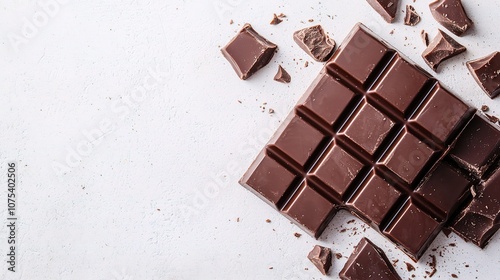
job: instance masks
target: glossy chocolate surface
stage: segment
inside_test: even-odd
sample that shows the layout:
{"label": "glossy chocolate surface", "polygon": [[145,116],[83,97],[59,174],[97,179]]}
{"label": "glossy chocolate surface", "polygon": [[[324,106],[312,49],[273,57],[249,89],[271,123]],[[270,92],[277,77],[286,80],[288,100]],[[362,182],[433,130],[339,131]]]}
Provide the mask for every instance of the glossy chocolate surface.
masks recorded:
{"label": "glossy chocolate surface", "polygon": [[366,238],[363,238],[358,244],[343,268],[340,272],[339,275],[342,280],[359,280],[363,279],[384,280],[401,280],[400,276],[399,276],[383,251]]}
{"label": "glossy chocolate surface", "polygon": [[254,30],[250,24],[245,24],[235,37],[224,47],[221,50],[224,56],[230,63],[233,68],[241,79],[245,80],[251,76],[260,69],[268,64],[274,55],[277,48],[277,46],[264,38]]}
{"label": "glossy chocolate surface", "polygon": [[[241,180],[241,184],[259,196],[314,237],[319,237],[339,208],[353,213],[396,244],[415,260],[419,259],[443,227],[468,205],[471,195],[470,189],[481,180],[447,154],[452,150],[459,151],[471,134],[467,129],[473,122],[475,110],[445,88],[431,76],[408,60],[362,25],[358,23],[339,48]],[[498,149],[487,149],[476,152],[486,154],[489,159]],[[496,158],[487,162],[498,162]]]}
{"label": "glossy chocolate surface", "polygon": [[332,265],[332,253],[330,248],[323,247],[318,245],[315,245],[308,255],[308,259],[318,268],[323,275],[327,275]]}

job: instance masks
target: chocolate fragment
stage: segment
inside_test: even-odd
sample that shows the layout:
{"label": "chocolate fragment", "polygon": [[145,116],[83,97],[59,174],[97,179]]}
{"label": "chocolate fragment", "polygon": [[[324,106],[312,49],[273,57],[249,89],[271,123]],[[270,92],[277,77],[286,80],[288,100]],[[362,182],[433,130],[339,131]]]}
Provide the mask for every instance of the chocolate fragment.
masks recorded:
{"label": "chocolate fragment", "polygon": [[457,36],[461,36],[465,32],[474,24],[469,18],[466,13],[460,0],[439,0],[434,2],[429,5],[431,12],[434,18],[442,25]]}
{"label": "chocolate fragment", "polygon": [[375,279],[386,280],[399,280],[401,279],[382,250],[365,237],[358,244],[353,252],[350,256],[342,270],[340,271],[339,275],[342,280]]}
{"label": "chocolate fragment", "polygon": [[482,177],[485,173],[500,155],[500,131],[487,120],[479,114],[475,114],[470,122],[466,126],[464,130],[459,137],[454,147],[450,152],[450,156],[461,166],[468,171],[474,174],[478,177]]}
{"label": "chocolate fragment", "polygon": [[221,50],[224,56],[229,62],[241,80],[246,80],[256,72],[268,64],[274,55],[277,48],[277,46],[264,38],[255,31],[250,24],[246,23],[243,27],[233,39],[224,47]]}
{"label": "chocolate fragment", "polygon": [[298,233],[294,233],[294,235],[296,238],[300,238],[302,235],[303,234]]}
{"label": "chocolate fragment", "polygon": [[414,8],[414,7],[410,5],[406,5],[406,12],[405,21],[405,25],[414,26],[418,24],[421,20],[420,16],[418,14]]}
{"label": "chocolate fragment", "polygon": [[499,119],[498,117],[491,115],[485,113],[484,115],[490,120],[490,122],[494,123],[498,123]]}
{"label": "chocolate fragment", "polygon": [[475,60],[467,62],[468,69],[473,76],[476,81],[490,98],[494,98],[500,94],[500,52],[497,51],[485,57]]}
{"label": "chocolate fragment", "polygon": [[414,271],[415,269],[415,267],[411,264],[407,262],[404,262],[406,266],[408,272],[409,271]]}
{"label": "chocolate fragment", "polygon": [[466,48],[460,44],[448,35],[442,31],[438,29],[438,34],[433,40],[423,53],[422,56],[427,64],[435,71],[437,71],[438,67],[442,62],[466,51]]}
{"label": "chocolate fragment", "polygon": [[318,268],[323,275],[327,275],[332,265],[332,253],[330,248],[323,247],[318,245],[315,245],[308,255],[308,259]]}
{"label": "chocolate fragment", "polygon": [[426,47],[427,46],[429,45],[429,39],[427,31],[426,33],[425,30],[422,30],[421,32],[421,36],[423,41]]}
{"label": "chocolate fragment", "polygon": [[323,62],[329,59],[333,52],[335,47],[335,41],[331,40],[320,25],[310,27],[300,30],[296,31],[293,36],[295,42],[307,53],[316,60],[320,62]]}
{"label": "chocolate fragment", "polygon": [[489,111],[489,107],[486,105],[482,105],[481,107],[481,111],[484,112],[485,112]]}
{"label": "chocolate fragment", "polygon": [[392,23],[395,19],[398,8],[399,0],[367,0],[367,1],[372,7],[374,9],[389,23]]}
{"label": "chocolate fragment", "polygon": [[[422,69],[407,60],[393,48],[359,23],[348,36],[239,182],[308,233],[318,238],[339,209],[346,209],[378,231],[394,243],[414,260],[418,260],[445,225],[449,224],[470,201],[471,189],[480,179],[468,169],[472,157],[460,148],[469,136],[465,132],[473,119],[475,110],[449,91]],[[482,145],[467,147],[472,153],[483,154]],[[461,158],[469,164],[460,164],[448,154],[454,149],[455,158]],[[489,162],[491,154],[483,157]]]}
{"label": "chocolate fragment", "polygon": [[275,75],[274,80],[283,83],[290,83],[291,81],[291,77],[285,69],[280,65],[279,65],[277,74]]}
{"label": "chocolate fragment", "polygon": [[482,248],[486,246],[491,238],[500,227],[500,187],[500,169],[497,169],[493,175],[485,182],[480,187],[480,192],[464,210],[460,214],[451,226],[452,230],[465,240],[473,243]]}
{"label": "chocolate fragment", "polygon": [[271,22],[269,23],[272,25],[276,25],[282,22],[282,18],[281,20],[276,14],[273,14],[273,18]]}

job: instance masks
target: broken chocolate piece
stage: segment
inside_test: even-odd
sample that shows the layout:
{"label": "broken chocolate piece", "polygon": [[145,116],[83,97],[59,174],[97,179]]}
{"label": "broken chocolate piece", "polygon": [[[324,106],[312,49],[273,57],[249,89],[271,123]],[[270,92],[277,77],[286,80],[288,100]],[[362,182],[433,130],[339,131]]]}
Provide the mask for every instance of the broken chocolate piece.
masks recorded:
{"label": "broken chocolate piece", "polygon": [[475,60],[467,62],[468,69],[473,76],[476,81],[490,98],[494,98],[500,94],[500,52],[497,51],[485,57]]}
{"label": "broken chocolate piece", "polygon": [[461,0],[439,0],[434,2],[429,5],[431,12],[433,16],[439,23],[452,32],[456,35],[460,36],[472,26],[473,22],[469,18],[466,13],[462,5]]}
{"label": "broken chocolate piece", "polygon": [[318,245],[315,245],[308,255],[308,259],[318,268],[323,275],[327,275],[332,265],[332,253],[330,248],[323,247]]}
{"label": "broken chocolate piece", "polygon": [[490,120],[490,122],[494,123],[498,123],[499,119],[498,117],[491,115],[485,113],[484,115]]}
{"label": "broken chocolate piece", "polygon": [[500,131],[481,115],[475,114],[458,138],[455,145],[450,152],[450,157],[458,163],[462,167],[476,176],[481,178],[490,167],[500,156]]}
{"label": "broken chocolate piece", "polygon": [[358,244],[352,254],[351,254],[344,267],[340,272],[339,275],[342,280],[374,279],[381,280],[401,280],[401,279],[382,250],[365,237]]}
{"label": "broken chocolate piece", "polygon": [[316,60],[320,62],[323,62],[329,59],[333,52],[335,47],[335,41],[331,40],[320,25],[309,27],[295,32],[293,36],[295,42],[307,53]]}
{"label": "broken chocolate piece", "polygon": [[473,243],[482,248],[486,246],[491,238],[500,227],[500,173],[500,169],[497,169],[495,173],[484,183],[479,188],[479,194],[474,197],[472,201],[461,213],[452,225],[452,230],[465,240]]}
{"label": "broken chocolate piece", "polygon": [[243,80],[247,79],[260,69],[268,64],[274,55],[277,48],[277,46],[264,38],[255,31],[250,24],[245,24],[235,37],[223,48],[221,50],[224,56],[230,63],[240,78]]}
{"label": "broken chocolate piece", "polygon": [[372,7],[374,9],[389,23],[392,23],[395,19],[398,8],[399,0],[367,0],[367,1]]}
{"label": "broken chocolate piece", "polygon": [[269,23],[272,25],[276,25],[282,22],[283,20],[279,18],[276,14],[273,14],[273,18],[271,22]]}
{"label": "broken chocolate piece", "polygon": [[433,40],[423,53],[422,56],[427,64],[435,71],[437,71],[438,67],[442,62],[466,51],[466,48],[457,42],[447,34],[440,30],[438,30],[438,34]]}
{"label": "broken chocolate piece", "polygon": [[291,77],[285,69],[280,65],[279,66],[278,71],[274,78],[274,80],[282,83],[290,83],[291,81]]}
{"label": "broken chocolate piece", "polygon": [[421,20],[420,16],[418,14],[414,8],[414,7],[410,5],[406,5],[406,12],[405,21],[405,25],[414,26],[418,24]]}
{"label": "broken chocolate piece", "polygon": [[484,112],[485,112],[489,111],[489,107],[486,105],[482,105],[481,107],[481,111]]}
{"label": "broken chocolate piece", "polygon": [[423,41],[425,45],[425,46],[429,46],[429,40],[428,33],[424,30],[421,31],[421,36]]}
{"label": "broken chocolate piece", "polygon": [[404,262],[406,266],[407,270],[407,271],[411,272],[409,271],[414,271],[415,269],[415,267],[411,264],[407,262]]}

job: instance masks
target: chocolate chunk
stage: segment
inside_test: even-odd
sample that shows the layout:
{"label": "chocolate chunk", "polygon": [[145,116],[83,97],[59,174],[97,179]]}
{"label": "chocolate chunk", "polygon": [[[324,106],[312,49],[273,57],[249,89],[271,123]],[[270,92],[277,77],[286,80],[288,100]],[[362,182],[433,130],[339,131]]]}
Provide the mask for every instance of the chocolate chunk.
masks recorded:
{"label": "chocolate chunk", "polygon": [[372,7],[374,9],[389,23],[393,22],[396,16],[398,9],[399,0],[367,0],[367,1]]}
{"label": "chocolate chunk", "polygon": [[277,46],[264,38],[255,31],[250,24],[245,24],[235,37],[221,50],[224,56],[230,63],[240,78],[243,80],[247,79],[260,69],[268,64],[274,55],[277,48]]}
{"label": "chocolate chunk", "polygon": [[485,182],[480,187],[479,195],[473,198],[472,202],[463,210],[452,225],[453,231],[467,241],[471,242],[482,248],[485,247],[490,239],[500,227],[500,173],[500,169],[497,169],[495,173]]}
{"label": "chocolate chunk", "polygon": [[454,33],[455,35],[460,36],[472,26],[473,22],[469,18],[466,13],[462,5],[461,0],[439,0],[434,2],[429,5],[431,12],[434,18],[442,25],[450,31]]}
{"label": "chocolate chunk", "polygon": [[438,29],[438,34],[423,53],[422,56],[427,64],[435,71],[437,71],[438,67],[442,62],[466,51],[466,48],[460,44],[448,35],[442,31]]}
{"label": "chocolate chunk", "polygon": [[340,271],[339,275],[342,280],[375,279],[394,280],[399,280],[401,279],[382,250],[365,237],[358,244],[353,252],[350,256],[342,270]]}
{"label": "chocolate chunk", "polygon": [[418,24],[421,20],[420,16],[418,14],[414,8],[414,7],[410,5],[406,5],[406,12],[405,21],[405,25],[414,26]]}
{"label": "chocolate chunk", "polygon": [[329,59],[334,50],[335,46],[335,42],[329,38],[320,25],[310,27],[300,30],[296,31],[293,36],[295,42],[307,53],[316,60],[320,62],[323,62]]}
{"label": "chocolate chunk", "polygon": [[[491,142],[500,137],[490,136],[474,145],[470,142],[475,131],[475,110],[444,87],[436,80],[359,23],[351,32],[244,175],[240,183],[311,235],[318,238],[339,209],[346,209],[389,239],[414,260],[419,259],[445,225],[450,224],[471,201],[471,187],[482,179],[468,167],[476,163],[489,166],[481,178],[487,179],[493,166],[497,166]],[[487,122],[487,127],[494,128],[488,135],[497,135],[500,130]]]}
{"label": "chocolate chunk", "polygon": [[494,123],[498,123],[499,119],[498,117],[491,115],[485,113],[484,115],[490,120],[490,122]]}
{"label": "chocolate chunk", "polygon": [[278,68],[278,71],[274,78],[274,80],[282,83],[290,83],[291,81],[291,77],[285,69],[280,65]]}
{"label": "chocolate chunk", "polygon": [[500,131],[487,120],[478,114],[477,113],[467,125],[459,137],[454,147],[450,152],[450,157],[465,169],[481,178],[500,155]]}
{"label": "chocolate chunk", "polygon": [[327,275],[332,265],[332,253],[330,248],[323,247],[318,245],[315,245],[308,255],[308,259],[318,268],[323,275]]}
{"label": "chocolate chunk", "polygon": [[476,81],[487,94],[490,98],[494,98],[500,94],[500,52],[495,52],[487,56],[476,60],[467,62],[468,69]]}
{"label": "chocolate chunk", "polygon": [[282,22],[283,20],[279,18],[276,14],[273,14],[273,18],[271,22],[269,23],[272,25],[276,25]]}
{"label": "chocolate chunk", "polygon": [[426,47],[427,46],[429,45],[429,39],[427,31],[426,33],[425,30],[422,30],[421,32],[421,36],[423,41]]}

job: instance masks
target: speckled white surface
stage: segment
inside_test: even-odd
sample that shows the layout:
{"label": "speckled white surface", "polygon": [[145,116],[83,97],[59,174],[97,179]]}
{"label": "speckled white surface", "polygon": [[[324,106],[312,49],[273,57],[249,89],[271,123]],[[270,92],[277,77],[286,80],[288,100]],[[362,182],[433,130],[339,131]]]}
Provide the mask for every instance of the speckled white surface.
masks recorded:
{"label": "speckled white surface", "polygon": [[[322,238],[317,241],[305,235],[297,239],[292,233],[301,231],[236,182],[278,125],[323,66],[312,61],[292,40],[292,32],[309,24],[308,19],[321,24],[339,44],[357,21],[361,21],[427,70],[420,55],[424,48],[420,35],[421,28],[435,36],[438,26],[427,7],[429,1],[418,0],[413,4],[423,18],[417,27],[404,26],[401,12],[394,24],[386,24],[364,0],[340,1],[288,1],[224,0],[162,1],[128,0],[121,1],[21,0],[0,2],[0,94],[0,174],[5,177],[8,160],[18,163],[18,229],[16,274],[9,272],[4,261],[0,267],[0,279],[301,279],[336,278],[346,259],[335,260],[331,277],[322,277],[305,256],[316,242],[348,256],[361,237],[368,237],[385,250],[390,259],[399,259],[396,269],[405,280],[413,274],[420,280],[425,274],[430,253],[437,255],[437,272],[432,279],[450,279],[453,272],[461,279],[491,279],[500,274],[500,239],[498,233],[484,251],[453,236],[447,238],[441,233],[429,250],[410,274],[402,262],[411,260],[371,229],[359,234],[362,225],[360,221],[346,225],[351,216],[343,212],[336,216]],[[459,41],[468,47],[468,52],[446,63],[437,76],[452,90],[475,106],[490,105],[493,114],[500,114],[500,101],[489,99],[475,83],[464,66],[465,61],[485,55],[499,48],[498,15],[500,11],[495,0],[463,1],[476,26]],[[239,80],[219,50],[245,22],[251,22],[258,32],[280,46],[272,63],[246,82]],[[279,62],[293,76],[291,85],[278,84],[272,80]],[[0,219],[6,219],[6,180],[0,179]],[[8,233],[6,226],[0,226],[0,254],[6,258]],[[272,14],[282,12],[289,17],[277,27],[269,25]],[[338,232],[342,225],[350,229],[343,233]],[[305,60],[310,62],[308,69],[302,66]],[[267,113],[269,107],[277,112],[273,115]],[[266,112],[259,107],[266,103]]]}

